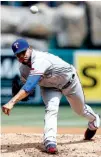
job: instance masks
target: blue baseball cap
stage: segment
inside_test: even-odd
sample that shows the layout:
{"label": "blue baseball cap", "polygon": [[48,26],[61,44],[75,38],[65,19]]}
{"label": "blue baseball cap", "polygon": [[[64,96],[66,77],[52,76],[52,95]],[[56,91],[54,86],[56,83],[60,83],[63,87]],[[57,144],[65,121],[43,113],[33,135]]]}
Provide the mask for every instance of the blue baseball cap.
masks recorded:
{"label": "blue baseball cap", "polygon": [[25,49],[29,48],[29,46],[28,42],[24,39],[17,39],[12,45],[12,49],[15,55],[16,54],[21,53],[21,52],[27,50]]}

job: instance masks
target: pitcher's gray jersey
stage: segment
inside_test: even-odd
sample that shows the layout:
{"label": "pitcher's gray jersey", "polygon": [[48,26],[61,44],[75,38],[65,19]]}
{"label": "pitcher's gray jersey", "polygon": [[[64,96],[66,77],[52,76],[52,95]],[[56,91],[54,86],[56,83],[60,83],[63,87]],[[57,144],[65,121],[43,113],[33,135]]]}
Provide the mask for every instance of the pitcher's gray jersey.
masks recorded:
{"label": "pitcher's gray jersey", "polygon": [[31,58],[31,68],[30,68],[26,65],[21,64],[20,69],[21,74],[25,80],[26,78],[27,80],[28,75],[42,75],[41,79],[39,83],[40,86],[47,87],[53,87],[61,89],[70,79],[72,74],[73,68],[70,64],[67,63],[57,56],[54,55],[47,52],[44,52],[33,50]]}

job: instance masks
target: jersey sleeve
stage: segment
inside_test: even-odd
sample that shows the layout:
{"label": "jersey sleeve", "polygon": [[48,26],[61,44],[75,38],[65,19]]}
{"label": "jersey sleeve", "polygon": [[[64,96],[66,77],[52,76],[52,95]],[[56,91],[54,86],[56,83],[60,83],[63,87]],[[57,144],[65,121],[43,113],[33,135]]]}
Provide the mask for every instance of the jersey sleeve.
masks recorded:
{"label": "jersey sleeve", "polygon": [[26,82],[23,86],[22,89],[24,90],[28,93],[29,93],[35,88],[41,77],[40,75],[33,75],[35,76],[30,76],[28,77]]}
{"label": "jersey sleeve", "polygon": [[33,64],[32,62],[32,67],[31,68],[29,76],[30,75],[43,75],[45,71],[49,68],[51,64],[49,63],[50,62],[45,59],[39,58],[38,59],[37,58]]}

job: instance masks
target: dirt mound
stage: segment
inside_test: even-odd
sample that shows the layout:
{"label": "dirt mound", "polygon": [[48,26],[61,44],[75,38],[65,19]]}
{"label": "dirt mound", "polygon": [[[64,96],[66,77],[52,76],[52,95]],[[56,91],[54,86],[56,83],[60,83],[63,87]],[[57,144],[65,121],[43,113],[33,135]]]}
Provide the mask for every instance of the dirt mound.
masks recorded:
{"label": "dirt mound", "polygon": [[[18,133],[8,134],[2,133],[1,136],[1,156],[4,157],[49,157],[49,155],[50,154],[45,153],[45,151],[42,141],[43,136],[40,134],[22,133]],[[89,141],[87,141],[83,140],[83,135],[76,134],[78,135],[73,134],[69,135],[71,134],[65,135],[67,134],[62,134],[57,136],[57,141],[58,145],[57,145],[59,153],[56,155],[50,155],[50,156],[61,157],[101,157],[101,135],[96,135],[93,140]]]}

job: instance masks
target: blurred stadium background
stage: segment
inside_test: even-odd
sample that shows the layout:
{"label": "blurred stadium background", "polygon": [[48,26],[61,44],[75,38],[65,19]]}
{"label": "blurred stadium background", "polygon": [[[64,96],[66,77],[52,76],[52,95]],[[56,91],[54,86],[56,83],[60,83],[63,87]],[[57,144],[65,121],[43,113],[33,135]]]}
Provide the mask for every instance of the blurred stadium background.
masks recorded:
{"label": "blurred stadium background", "polygon": [[[47,1],[43,2],[37,1],[1,1],[1,103],[2,105],[11,99],[12,92],[11,88],[12,84],[12,80],[15,76],[19,76],[18,63],[12,52],[11,48],[11,44],[18,38],[24,37],[30,44],[33,48],[44,51],[48,51],[54,54],[59,56],[76,67],[81,80],[85,95],[86,101],[89,104],[93,107],[95,111],[101,114],[101,2],[99,1]],[[16,105],[11,114],[9,118],[2,114],[2,126],[32,126],[43,127],[44,119],[44,105],[41,98],[40,93],[40,89],[38,85],[34,93],[27,102],[21,102]],[[71,110],[69,105],[64,97],[63,97],[61,101],[58,122],[58,127],[84,127],[87,125],[87,121],[85,119],[78,116]],[[29,10],[30,5],[37,5],[40,11],[36,14],[32,14]]]}

